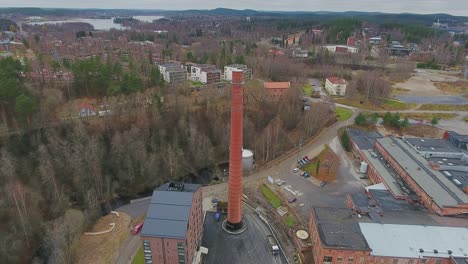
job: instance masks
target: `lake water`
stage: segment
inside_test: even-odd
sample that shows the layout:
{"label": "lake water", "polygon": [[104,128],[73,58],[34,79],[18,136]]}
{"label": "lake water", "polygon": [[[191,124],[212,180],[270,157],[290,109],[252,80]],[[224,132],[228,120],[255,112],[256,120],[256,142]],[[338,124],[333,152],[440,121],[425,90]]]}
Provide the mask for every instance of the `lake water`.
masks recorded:
{"label": "lake water", "polygon": [[[120,25],[122,24],[117,24],[113,22],[113,18],[109,19],[98,19],[80,18],[75,19],[55,21],[50,21],[32,22],[27,24],[38,25],[50,24],[71,23],[87,23],[93,26],[95,30],[109,30],[113,28],[121,30],[128,29],[127,27]],[[132,17],[143,22],[151,22],[157,19],[163,18],[163,16],[134,16]]]}

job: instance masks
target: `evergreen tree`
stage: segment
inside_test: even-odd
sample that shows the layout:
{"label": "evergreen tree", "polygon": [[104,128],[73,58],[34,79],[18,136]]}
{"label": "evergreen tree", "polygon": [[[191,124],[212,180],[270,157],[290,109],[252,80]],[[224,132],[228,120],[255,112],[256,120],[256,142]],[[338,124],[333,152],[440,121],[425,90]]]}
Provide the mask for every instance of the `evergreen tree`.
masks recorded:
{"label": "evergreen tree", "polygon": [[346,130],[345,130],[341,138],[342,144],[344,149],[349,152],[350,151],[351,151],[350,141],[349,136]]}

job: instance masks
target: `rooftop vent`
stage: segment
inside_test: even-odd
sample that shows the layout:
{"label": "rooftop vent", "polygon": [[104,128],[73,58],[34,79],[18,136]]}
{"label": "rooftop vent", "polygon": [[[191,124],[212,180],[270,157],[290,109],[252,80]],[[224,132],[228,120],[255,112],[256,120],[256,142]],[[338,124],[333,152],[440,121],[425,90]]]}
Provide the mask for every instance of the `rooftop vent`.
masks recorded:
{"label": "rooftop vent", "polygon": [[420,248],[419,251],[419,253],[423,253],[424,251],[424,249]]}
{"label": "rooftop vent", "polygon": [[167,189],[169,191],[183,191],[184,189],[184,183],[180,182],[170,182]]}
{"label": "rooftop vent", "polygon": [[449,250],[447,251],[450,256],[453,252],[452,251],[452,250]]}
{"label": "rooftop vent", "polygon": [[434,254],[438,254],[438,250],[436,249],[433,250]]}

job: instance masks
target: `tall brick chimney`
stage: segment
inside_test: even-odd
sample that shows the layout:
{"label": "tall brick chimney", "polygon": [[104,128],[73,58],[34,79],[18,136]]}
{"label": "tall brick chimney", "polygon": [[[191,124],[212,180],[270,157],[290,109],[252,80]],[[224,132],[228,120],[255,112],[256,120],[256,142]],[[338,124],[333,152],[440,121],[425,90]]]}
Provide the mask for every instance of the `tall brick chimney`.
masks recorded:
{"label": "tall brick chimney", "polygon": [[243,70],[236,70],[232,72],[231,111],[231,120],[230,143],[229,173],[228,206],[228,215],[226,225],[226,229],[229,231],[235,232],[242,229],[243,225],[242,218],[242,155],[243,133],[243,93],[242,89],[243,81]]}

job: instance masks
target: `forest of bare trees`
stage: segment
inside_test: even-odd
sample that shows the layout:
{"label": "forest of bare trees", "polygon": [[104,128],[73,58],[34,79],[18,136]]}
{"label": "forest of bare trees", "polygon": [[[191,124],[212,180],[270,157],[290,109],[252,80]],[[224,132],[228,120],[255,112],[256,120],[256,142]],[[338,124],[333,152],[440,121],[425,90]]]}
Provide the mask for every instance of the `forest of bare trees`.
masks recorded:
{"label": "forest of bare trees", "polygon": [[[214,92],[199,97],[195,104],[192,96],[176,93],[168,94],[162,104],[154,104],[146,108],[130,108],[116,110],[115,115],[105,118],[76,120],[56,126],[33,130],[2,139],[0,145],[0,187],[6,195],[0,196],[0,263],[22,263],[30,261],[31,255],[36,255],[36,259],[53,263],[72,263],[74,242],[84,228],[105,211],[109,210],[111,201],[118,197],[127,197],[146,192],[170,179],[180,179],[189,174],[196,175],[201,168],[214,168],[217,164],[228,160],[230,98],[228,90],[224,93]],[[258,95],[248,92],[251,87],[246,86],[245,135],[244,146],[254,150],[257,164],[261,164],[273,159],[295,147],[298,137],[307,138],[314,135],[333,115],[327,104],[313,104],[311,111],[303,112],[298,90],[291,89],[289,97],[281,102],[271,102]],[[71,217],[75,224],[68,224]]]}

